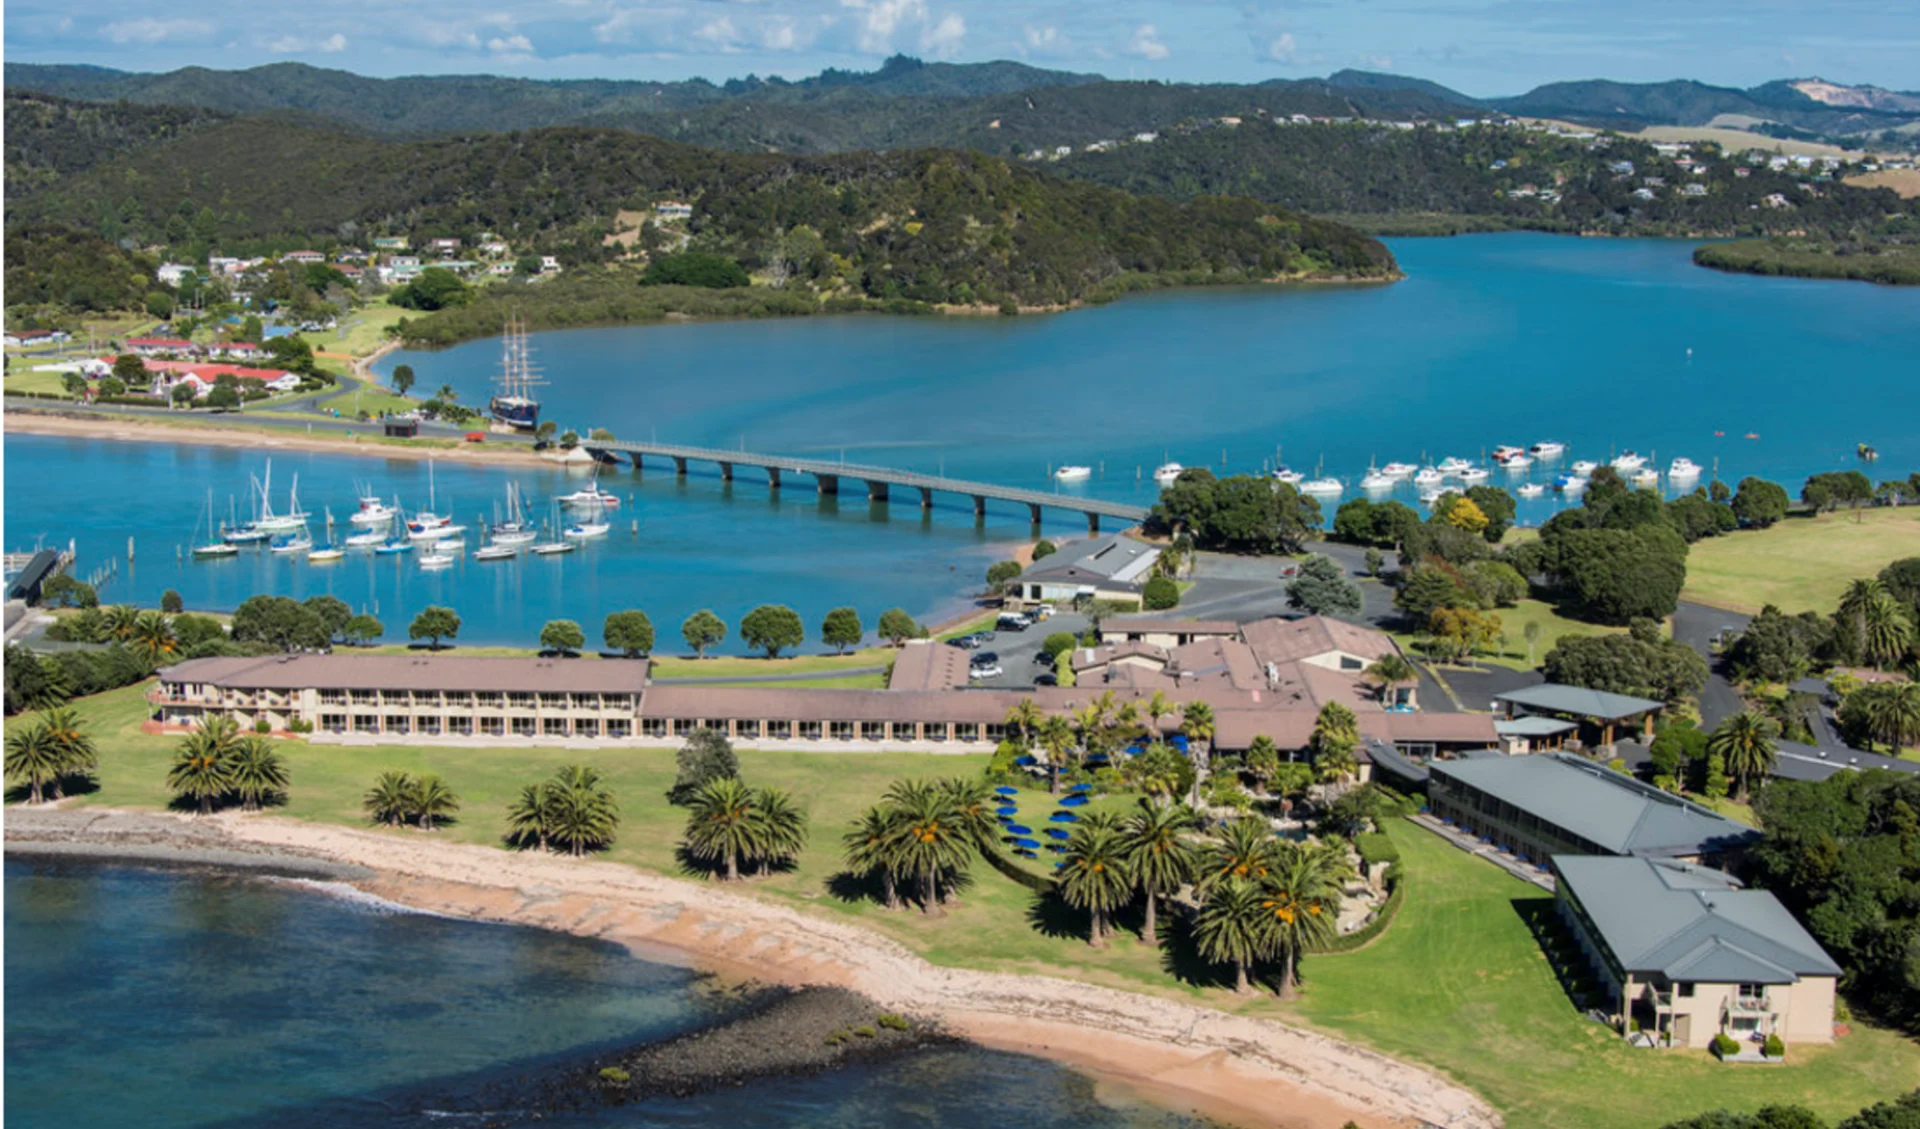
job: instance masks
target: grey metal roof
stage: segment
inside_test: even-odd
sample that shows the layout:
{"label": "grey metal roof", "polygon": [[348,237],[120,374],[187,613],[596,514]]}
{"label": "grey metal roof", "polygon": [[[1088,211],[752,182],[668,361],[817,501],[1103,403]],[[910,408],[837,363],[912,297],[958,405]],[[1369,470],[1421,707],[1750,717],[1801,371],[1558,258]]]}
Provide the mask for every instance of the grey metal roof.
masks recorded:
{"label": "grey metal roof", "polygon": [[1776,755],[1773,776],[1790,780],[1822,780],[1839,772],[1851,769],[1863,771],[1876,768],[1912,774],[1920,774],[1920,763],[1852,749],[1837,752],[1795,742],[1775,740]]}
{"label": "grey metal roof", "polygon": [[1675,981],[1715,983],[1790,983],[1802,976],[1839,976],[1840,968],[1770,892],[1743,889],[1738,881],[1720,872],[1669,860],[1557,855],[1551,860],[1562,884],[1577,899],[1622,968],[1629,973],[1660,973]]}
{"label": "grey metal roof", "polygon": [[1559,735],[1577,729],[1577,723],[1549,717],[1523,716],[1509,720],[1496,720],[1494,726],[1496,733],[1502,735],[1540,737]]}
{"label": "grey metal roof", "polygon": [[1614,771],[1569,754],[1546,754],[1433,762],[1430,768],[1435,776],[1457,780],[1617,855],[1684,856],[1722,851],[1746,844],[1759,837],[1759,832]]}
{"label": "grey metal roof", "polygon": [[1494,699],[1533,709],[1574,714],[1606,721],[1614,721],[1664,707],[1664,703],[1654,700],[1554,683],[1544,683],[1497,695]]}
{"label": "grey metal roof", "polygon": [[1160,551],[1155,547],[1117,534],[1110,534],[1089,541],[1064,545],[1059,551],[1029,565],[1020,578],[1027,581],[1101,579],[1126,584],[1136,582]]}

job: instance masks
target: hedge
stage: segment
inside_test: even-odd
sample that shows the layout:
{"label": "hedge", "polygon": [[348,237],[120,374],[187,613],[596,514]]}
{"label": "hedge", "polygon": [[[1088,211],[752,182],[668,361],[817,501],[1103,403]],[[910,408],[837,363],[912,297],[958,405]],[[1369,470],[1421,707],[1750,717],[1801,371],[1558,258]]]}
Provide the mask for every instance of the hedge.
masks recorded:
{"label": "hedge", "polygon": [[1051,878],[1033,873],[1020,866],[997,850],[989,849],[981,852],[988,863],[1005,876],[1033,891],[1041,893],[1050,893],[1055,887],[1055,883]]}
{"label": "hedge", "polygon": [[1387,834],[1376,832],[1370,832],[1355,836],[1353,840],[1354,845],[1363,863],[1370,867],[1378,864],[1399,862],[1400,852]]}
{"label": "hedge", "polygon": [[1393,921],[1403,903],[1406,885],[1397,868],[1390,872],[1387,880],[1389,891],[1386,901],[1368,924],[1355,932],[1339,936],[1316,951],[1324,953],[1344,953],[1360,949],[1380,935]]}

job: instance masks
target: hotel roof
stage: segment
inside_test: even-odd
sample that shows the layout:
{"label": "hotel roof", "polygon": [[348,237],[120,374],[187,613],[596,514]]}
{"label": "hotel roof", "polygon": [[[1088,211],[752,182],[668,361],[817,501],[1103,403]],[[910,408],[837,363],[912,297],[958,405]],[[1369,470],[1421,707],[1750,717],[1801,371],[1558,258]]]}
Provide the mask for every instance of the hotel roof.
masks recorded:
{"label": "hotel roof", "polygon": [[927,640],[909,640],[901,647],[895,657],[888,683],[888,690],[937,690],[964,687],[968,684],[970,663],[967,652],[942,642]]}
{"label": "hotel roof", "polygon": [[356,689],[435,691],[638,693],[645,687],[650,664],[644,660],[547,659],[420,654],[376,655],[334,653],[192,659],[158,671],[163,682],[206,683],[226,688],[255,690]]}
{"label": "hotel roof", "polygon": [[1325,616],[1310,616],[1294,620],[1267,618],[1242,626],[1242,636],[1261,663],[1279,663],[1300,660],[1338,651],[1342,651],[1374,659],[1397,653],[1391,638],[1382,632]]}
{"label": "hotel roof", "polygon": [[1532,709],[1571,714],[1607,721],[1616,721],[1664,707],[1664,703],[1650,699],[1553,683],[1543,683],[1494,696],[1495,700]]}

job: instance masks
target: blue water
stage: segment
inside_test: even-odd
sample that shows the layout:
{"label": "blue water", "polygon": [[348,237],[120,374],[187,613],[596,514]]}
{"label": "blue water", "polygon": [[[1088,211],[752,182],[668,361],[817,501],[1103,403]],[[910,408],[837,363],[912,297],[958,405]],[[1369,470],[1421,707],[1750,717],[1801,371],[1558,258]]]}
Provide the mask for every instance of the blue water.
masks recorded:
{"label": "blue water", "polygon": [[[1796,486],[1811,472],[1856,466],[1855,443],[1878,446],[1877,478],[1920,470],[1920,290],[1722,274],[1691,266],[1688,243],[1517,234],[1392,242],[1409,278],[1388,287],[1170,292],[1052,317],[956,319],[857,317],[592,329],[534,335],[547,417],[580,430],[605,426],[619,436],[850,459],[1053,490],[1050,468],[1068,462],[1097,467],[1093,480],[1060,491],[1150,503],[1152,468],[1165,460],[1257,472],[1275,461],[1356,481],[1369,463],[1477,456],[1497,444],[1556,439],[1569,444],[1568,462],[1634,448],[1661,467],[1682,454],[1731,481],[1755,473]],[[731,623],[757,602],[791,603],[813,629],[831,606],[855,604],[870,624],[895,604],[927,619],[957,611],[989,560],[1028,532],[1024,510],[995,507],[980,528],[957,497],[922,515],[913,500],[888,510],[853,495],[822,502],[800,480],[775,496],[753,473],[728,486],[707,466],[681,482],[660,471],[612,476],[610,487],[629,499],[608,542],[562,559],[461,565],[434,575],[406,558],[364,558],[322,567],[261,555],[207,565],[175,560],[211,484],[220,510],[262,464],[260,454],[17,437],[7,444],[6,547],[77,540],[84,572],[138,549],[102,596],[150,603],[171,586],[195,606],[230,608],[252,592],[332,593],[380,616],[395,635],[425,602],[449,603],[464,615],[463,641],[527,643],[547,618],[578,618],[593,638],[606,611],[645,607],[670,641],[684,616],[709,606]],[[345,514],[355,477],[416,507],[427,499],[426,467],[418,462],[281,454],[273,465],[278,495],[298,469],[303,503]],[[485,403],[499,344],[479,340],[437,353],[397,353],[382,364],[411,363],[422,389],[452,384],[466,403]],[[469,522],[503,493],[507,471],[440,468],[441,504]],[[520,473],[532,497],[575,488],[563,471]],[[1552,495],[1520,504],[1521,521],[1540,522],[1564,503]],[[1048,512],[1048,535],[1081,535],[1077,515]]]}
{"label": "blue water", "polygon": [[[272,880],[84,862],[9,860],[5,863],[5,1117],[10,1129],[276,1125],[280,1129],[475,1124],[434,1114],[475,1109],[475,1098],[537,1093],[525,1083],[613,1046],[671,1035],[711,1017],[715,1006],[688,971],[635,960],[614,946],[555,934],[381,910]],[[956,1047],[813,1078],[783,1079],[684,1100],[660,1100],[536,1122],[579,1129],[741,1125],[773,1129],[910,1124],[942,1129],[985,1129],[1012,1124],[1047,1129],[1174,1129],[1191,1121],[1132,1101],[1110,1102],[1084,1077],[1037,1059]]]}

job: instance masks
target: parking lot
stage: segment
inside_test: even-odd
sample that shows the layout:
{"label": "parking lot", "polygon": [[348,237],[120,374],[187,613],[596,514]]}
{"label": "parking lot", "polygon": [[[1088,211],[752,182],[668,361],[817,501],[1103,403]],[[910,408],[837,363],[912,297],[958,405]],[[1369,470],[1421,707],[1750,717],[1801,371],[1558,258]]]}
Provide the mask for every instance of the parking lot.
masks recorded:
{"label": "parking lot", "polygon": [[1047,636],[1059,632],[1067,632],[1077,637],[1087,630],[1090,622],[1085,615],[1071,611],[1063,611],[1022,631],[996,630],[994,638],[984,642],[980,649],[968,652],[975,656],[988,653],[997,655],[1001,673],[992,676],[972,679],[972,685],[1000,689],[1021,689],[1033,687],[1035,675],[1053,669],[1051,665],[1036,664],[1034,660]]}

